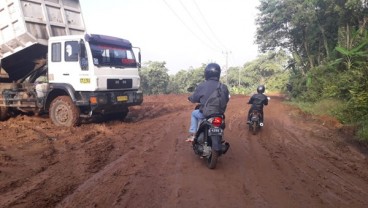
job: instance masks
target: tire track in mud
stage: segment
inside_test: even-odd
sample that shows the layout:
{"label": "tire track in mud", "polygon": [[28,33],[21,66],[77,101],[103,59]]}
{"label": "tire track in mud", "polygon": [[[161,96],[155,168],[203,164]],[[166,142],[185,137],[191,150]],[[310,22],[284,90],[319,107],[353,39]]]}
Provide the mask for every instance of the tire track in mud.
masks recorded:
{"label": "tire track in mud", "polygon": [[[130,192],[119,200],[119,204],[114,204],[114,206],[121,207],[176,207],[169,204],[175,204],[175,203],[180,187],[176,189],[175,180],[180,173],[182,162],[182,158],[180,152],[183,148],[178,144],[184,142],[185,137],[183,136],[186,131],[186,126],[177,122],[168,122],[168,119],[173,118],[182,118],[186,114],[175,112],[155,120],[151,126],[159,132],[152,132],[152,136],[150,138],[153,150],[142,155],[142,157],[146,158],[147,163],[145,164],[144,171],[135,179]],[[141,197],[143,195],[148,198],[153,198],[158,200],[142,202]],[[182,119],[178,119],[179,122]]]}
{"label": "tire track in mud", "polygon": [[[235,132],[239,131],[243,135],[234,145],[241,147],[243,154],[243,160],[239,165],[244,166],[242,175],[244,176],[243,182],[247,205],[251,207],[281,207],[281,205],[287,207],[295,207],[295,204],[289,201],[287,197],[279,193],[283,186],[282,182],[283,176],[277,173],[277,167],[274,167],[272,160],[269,153],[264,147],[263,140],[269,140],[265,134],[264,129],[256,135],[254,135],[248,130],[247,125],[244,119],[240,120],[240,121],[242,128],[233,131]],[[267,173],[274,173],[271,175]]]}
{"label": "tire track in mud", "polygon": [[[152,113],[146,112],[145,114],[153,116],[149,119],[134,115],[138,120],[133,119],[134,123],[130,124],[133,126],[139,125],[141,130],[137,132],[136,129],[129,131],[129,124],[127,127],[128,133],[121,129],[121,134],[129,134],[128,138],[135,138],[130,143],[132,147],[129,152],[120,157],[111,164],[109,164],[101,171],[96,174],[90,179],[81,185],[76,192],[66,198],[63,202],[58,205],[60,207],[73,207],[75,204],[89,206],[126,207],[153,207],[152,202],[147,201],[147,206],[140,205],[134,206],[135,198],[143,194],[147,197],[162,198],[163,201],[166,197],[162,190],[165,185],[165,180],[152,180],[153,177],[165,179],[167,174],[164,172],[160,173],[161,167],[167,164],[173,163],[173,153],[172,151],[175,147],[174,138],[184,134],[182,129],[180,133],[173,131],[177,124],[168,123],[168,118],[172,118],[172,115],[161,115],[164,114],[177,114],[175,108],[180,108],[180,106],[169,106],[169,108],[159,113]],[[94,192],[92,187],[98,187],[111,193],[108,199],[105,198],[95,197],[91,200],[86,200],[86,194]],[[129,174],[123,174],[124,170],[130,170]],[[148,105],[157,106],[157,103],[152,102]],[[102,178],[113,178],[114,180],[107,180]],[[161,190],[154,190],[157,186]],[[169,168],[162,167],[164,171]],[[111,172],[116,173],[111,176]],[[147,108],[152,110],[153,108]]]}
{"label": "tire track in mud", "polygon": [[[227,176],[233,171],[227,169],[227,165],[226,158],[220,158],[218,166],[216,171],[207,169],[203,161],[194,155],[190,145],[184,142],[187,134],[191,109],[180,113],[175,113],[159,118],[155,118],[148,126],[140,124],[143,128],[157,127],[161,132],[151,132],[156,136],[147,135],[142,131],[146,140],[153,141],[151,147],[155,149],[141,156],[146,162],[142,167],[144,169],[133,176],[123,194],[119,195],[112,206],[117,207],[178,207],[205,206],[209,204],[207,199],[217,196],[217,205],[228,207],[230,203],[233,205],[229,207],[237,207],[239,202],[243,198],[242,195],[224,192],[222,187],[226,187],[228,184]],[[95,205],[108,205],[97,199]],[[234,183],[230,185],[238,186],[241,191],[243,186]],[[155,199],[154,201],[144,200],[148,198]],[[169,118],[176,118],[168,122]],[[77,200],[81,204],[79,200]]]}
{"label": "tire track in mud", "polygon": [[[186,95],[159,95],[146,98],[142,106],[134,107],[129,114],[126,122],[113,121],[87,124],[73,129],[60,129],[52,127],[48,122],[26,117],[0,124],[2,134],[8,133],[0,147],[1,162],[9,164],[8,170],[0,166],[1,185],[10,183],[5,176],[17,171],[24,164],[43,164],[27,174],[14,176],[15,183],[2,191],[0,197],[0,206],[5,207],[136,207],[152,208],[191,207],[333,207],[366,207],[368,195],[368,175],[367,158],[353,147],[340,139],[340,135],[315,121],[308,119],[302,119],[288,106],[275,97],[271,97],[270,104],[265,109],[265,127],[256,135],[250,134],[245,121],[249,106],[245,104],[249,97],[241,96],[232,96],[226,114],[225,139],[232,145],[226,154],[220,157],[216,169],[210,171],[203,161],[194,154],[190,144],[184,141],[188,133],[190,114],[194,105],[186,102]],[[32,123],[39,123],[40,127],[29,129]],[[27,160],[21,154],[28,154]],[[16,128],[17,124],[25,127]]]}
{"label": "tire track in mud", "polygon": [[[245,179],[244,184],[247,201],[250,207],[267,207],[271,206],[276,207],[299,207],[322,206],[333,207],[337,204],[359,206],[368,204],[363,200],[359,200],[367,196],[367,189],[363,190],[357,188],[359,183],[367,183],[366,177],[367,173],[361,173],[363,176],[358,179],[354,176],[346,180],[339,176],[338,172],[343,171],[342,175],[346,175],[345,167],[336,167],[333,162],[338,159],[337,164],[341,164],[341,161],[351,161],[350,157],[358,157],[358,165],[350,165],[351,168],[363,167],[361,156],[357,156],[353,154],[348,154],[349,158],[344,158],[336,159],[337,155],[344,155],[338,153],[330,153],[329,149],[336,151],[334,146],[321,148],[326,142],[330,140],[331,135],[327,133],[327,138],[319,132],[326,132],[328,129],[319,129],[314,126],[317,124],[308,124],[307,128],[299,128],[300,123],[290,119],[288,113],[282,114],[272,111],[272,101],[269,106],[265,108],[265,126],[258,135],[251,135],[246,127],[245,118],[247,111],[242,113],[233,112],[234,116],[230,120],[232,135],[240,137],[239,144],[235,143],[236,147],[241,147],[242,150],[246,152],[244,165],[248,167],[244,172],[245,177],[253,180]],[[274,108],[288,112],[286,107],[276,104]],[[335,159],[329,159],[329,154],[333,154]],[[241,109],[238,105],[232,109]],[[307,199],[305,204],[300,202]],[[322,138],[324,141],[317,141]],[[328,144],[333,143],[333,141],[327,143]],[[354,173],[347,173],[351,175]]]}
{"label": "tire track in mud", "polygon": [[[285,177],[279,179],[284,185],[286,190],[290,190],[290,200],[300,201],[305,198],[310,198],[307,204],[317,206],[321,204],[328,207],[332,207],[337,204],[348,206],[356,205],[359,206],[368,203],[358,199],[367,196],[367,189],[363,190],[355,189],[357,183],[367,183],[367,180],[363,180],[359,179],[354,182],[355,178],[350,178],[349,182],[338,175],[341,171],[345,177],[349,175],[340,167],[336,167],[330,159],[326,155],[331,155],[325,150],[331,147],[326,147],[334,144],[331,136],[324,139],[327,140],[332,140],[328,142],[319,140],[322,135],[317,132],[321,131],[316,124],[311,124],[309,128],[300,128],[301,123],[289,122],[285,122],[283,128],[277,128],[280,121],[275,120],[267,130],[271,132],[267,134],[273,136],[268,141],[261,139],[261,144],[269,153],[273,163],[277,170],[282,173]],[[306,193],[295,191],[305,189]],[[348,161],[348,158],[340,158],[340,160]],[[320,135],[316,140],[315,134]],[[338,151],[333,155],[337,156],[339,153]],[[330,148],[336,151],[336,148]]]}

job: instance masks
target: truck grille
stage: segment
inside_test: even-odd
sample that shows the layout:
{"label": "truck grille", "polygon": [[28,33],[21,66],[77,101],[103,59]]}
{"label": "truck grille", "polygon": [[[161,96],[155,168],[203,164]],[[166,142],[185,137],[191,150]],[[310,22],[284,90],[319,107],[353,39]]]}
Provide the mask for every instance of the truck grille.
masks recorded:
{"label": "truck grille", "polygon": [[128,89],[132,88],[132,79],[108,79],[107,82],[107,89]]}

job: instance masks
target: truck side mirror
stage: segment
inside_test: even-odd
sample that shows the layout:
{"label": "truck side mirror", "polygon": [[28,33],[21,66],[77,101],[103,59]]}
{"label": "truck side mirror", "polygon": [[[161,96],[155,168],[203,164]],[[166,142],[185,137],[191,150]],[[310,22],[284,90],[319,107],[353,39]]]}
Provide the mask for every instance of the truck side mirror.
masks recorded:
{"label": "truck side mirror", "polygon": [[141,65],[141,53],[139,50],[138,55],[138,66],[140,69]]}
{"label": "truck side mirror", "polygon": [[134,50],[136,54],[136,51],[138,51],[137,54],[138,58],[137,63],[137,67],[140,68],[141,68],[141,49],[138,47],[132,47]]}

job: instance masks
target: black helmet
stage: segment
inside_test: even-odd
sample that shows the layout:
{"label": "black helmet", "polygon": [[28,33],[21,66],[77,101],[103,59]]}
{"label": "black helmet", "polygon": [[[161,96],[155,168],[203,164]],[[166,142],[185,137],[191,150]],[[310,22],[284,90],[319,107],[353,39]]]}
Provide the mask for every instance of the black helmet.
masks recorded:
{"label": "black helmet", "polygon": [[205,76],[205,80],[207,80],[212,77],[216,77],[219,80],[221,72],[221,70],[220,66],[216,63],[210,63],[206,66],[204,74]]}
{"label": "black helmet", "polygon": [[265,88],[264,85],[259,85],[257,88],[257,92],[262,94],[263,93],[265,92]]}

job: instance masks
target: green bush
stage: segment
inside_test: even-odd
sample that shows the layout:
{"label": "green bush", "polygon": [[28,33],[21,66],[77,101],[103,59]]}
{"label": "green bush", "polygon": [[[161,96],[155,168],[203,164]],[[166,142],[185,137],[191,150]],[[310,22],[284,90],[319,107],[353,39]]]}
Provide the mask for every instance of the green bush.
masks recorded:
{"label": "green bush", "polygon": [[328,115],[334,117],[339,120],[342,124],[346,124],[353,125],[358,127],[357,136],[363,141],[368,142],[368,113],[365,112],[366,108],[358,110],[346,101],[337,99],[322,99],[322,100],[315,102],[294,101],[290,103],[297,106],[298,106],[301,110],[310,114],[317,115]]}

